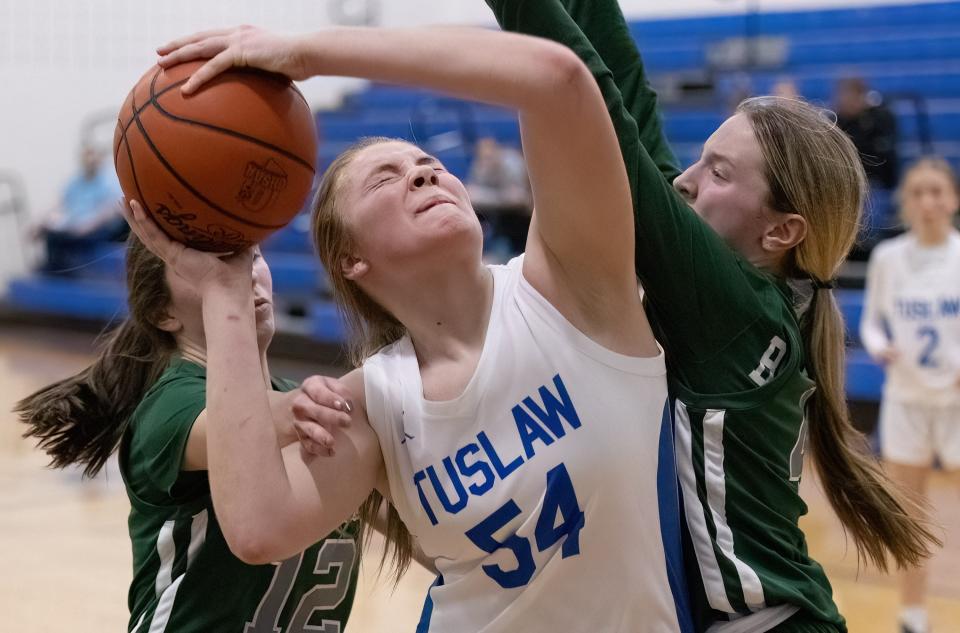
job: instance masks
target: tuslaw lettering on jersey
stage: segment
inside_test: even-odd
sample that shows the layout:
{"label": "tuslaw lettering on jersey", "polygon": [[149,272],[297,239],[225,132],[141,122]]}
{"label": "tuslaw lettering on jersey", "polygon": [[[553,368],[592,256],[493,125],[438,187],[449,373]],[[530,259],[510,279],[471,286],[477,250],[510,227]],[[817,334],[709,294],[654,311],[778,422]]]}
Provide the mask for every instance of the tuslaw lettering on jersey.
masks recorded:
{"label": "tuslaw lettering on jersey", "polygon": [[438,525],[436,512],[441,509],[452,516],[466,508],[471,498],[484,495],[493,488],[497,480],[505,480],[524,463],[535,457],[539,442],[546,447],[567,436],[567,428],[575,430],[581,427],[581,420],[561,378],[558,373],[552,380],[553,391],[550,384],[539,386],[536,396],[527,396],[511,410],[524,454],[513,456],[498,451],[484,431],[478,432],[474,440],[459,448],[454,454],[444,457],[439,464],[431,465],[414,473],[413,478],[421,504],[432,525]]}
{"label": "tuslaw lettering on jersey", "polygon": [[920,320],[938,317],[943,318],[960,318],[960,297],[942,297],[934,301],[923,299],[898,299],[895,303],[895,310],[900,317],[909,320]]}

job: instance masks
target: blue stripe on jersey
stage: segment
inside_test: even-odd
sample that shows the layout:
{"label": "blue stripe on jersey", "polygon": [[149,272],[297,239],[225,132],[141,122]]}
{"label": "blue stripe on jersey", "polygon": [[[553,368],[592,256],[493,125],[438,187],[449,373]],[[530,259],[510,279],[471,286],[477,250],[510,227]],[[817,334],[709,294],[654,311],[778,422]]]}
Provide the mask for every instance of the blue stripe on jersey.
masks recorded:
{"label": "blue stripe on jersey", "polygon": [[442,586],[444,583],[442,575],[438,575],[435,581],[428,590],[427,596],[423,608],[420,620],[414,633],[428,633],[432,616],[433,606],[433,601],[430,592],[434,587]]}
{"label": "blue stripe on jersey", "polygon": [[692,614],[682,556],[680,510],[674,446],[672,417],[670,412],[669,401],[665,401],[660,428],[657,480],[658,500],[661,536],[665,555],[668,579],[675,604],[678,622],[682,633],[694,633]]}

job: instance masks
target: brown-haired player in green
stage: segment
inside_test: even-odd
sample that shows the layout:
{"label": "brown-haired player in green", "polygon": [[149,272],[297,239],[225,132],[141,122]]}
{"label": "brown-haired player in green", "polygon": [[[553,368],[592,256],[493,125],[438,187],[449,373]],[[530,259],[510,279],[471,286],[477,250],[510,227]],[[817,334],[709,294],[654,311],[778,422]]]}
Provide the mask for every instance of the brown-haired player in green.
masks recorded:
{"label": "brown-haired player in green", "polygon": [[[85,465],[85,475],[95,475],[119,446],[120,468],[131,505],[128,524],[133,553],[133,575],[128,600],[130,615],[127,631],[139,633],[294,633],[342,631],[351,610],[357,582],[359,558],[358,522],[349,522],[323,540],[288,560],[262,565],[248,565],[231,553],[217,520],[207,474],[206,437],[206,355],[200,295],[131,236],[126,261],[130,315],[107,338],[93,364],[80,373],[45,388],[17,403],[17,412],[52,459],[52,466]],[[310,380],[318,405],[312,412],[291,410],[296,383],[270,376],[266,353],[274,332],[271,273],[264,259],[257,254],[253,269],[257,334],[263,378],[269,386],[277,436],[282,444],[296,443],[305,416],[328,427],[348,423],[346,391],[334,380],[317,377]],[[311,452],[323,455],[328,449],[312,442],[304,442]],[[324,426],[308,430],[311,437],[322,437]]]}
{"label": "brown-haired player in green", "polygon": [[926,557],[937,541],[862,448],[862,437],[849,423],[843,388],[843,325],[831,291],[836,274],[856,236],[867,183],[855,148],[830,117],[802,101],[768,97],[746,100],[706,143],[701,158],[682,175],[662,133],[655,94],[649,87],[639,55],[616,0],[487,0],[503,29],[549,38],[569,46],[587,63],[599,84],[616,127],[631,186],[635,210],[636,270],[646,292],[648,316],[665,351],[675,424],[678,475],[683,496],[687,574],[699,629],[726,632],[836,632],[846,630],[822,567],[810,558],[798,521],[807,509],[797,490],[808,442],[826,494],[863,556],[884,570],[888,553],[899,566],[914,565]]}

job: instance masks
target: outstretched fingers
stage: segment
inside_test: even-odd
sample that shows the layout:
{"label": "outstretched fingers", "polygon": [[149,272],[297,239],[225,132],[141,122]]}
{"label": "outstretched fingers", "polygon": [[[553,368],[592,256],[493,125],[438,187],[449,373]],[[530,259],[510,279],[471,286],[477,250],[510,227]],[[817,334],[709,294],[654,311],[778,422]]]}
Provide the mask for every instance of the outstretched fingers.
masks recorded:
{"label": "outstretched fingers", "polygon": [[201,59],[209,59],[215,56],[228,47],[229,43],[225,36],[219,36],[186,45],[160,57],[157,62],[161,67],[166,68],[190,61]]}
{"label": "outstretched fingers", "polygon": [[214,29],[198,32],[179,38],[173,40],[161,46],[156,49],[157,54],[164,56],[168,56],[172,53],[186,46],[208,39],[228,35],[234,28],[223,28],[221,29]]}
{"label": "outstretched fingers", "polygon": [[248,65],[244,52],[247,36],[257,30],[247,25],[230,28],[201,32],[175,40],[157,49],[159,56],[158,64],[165,69],[186,62],[197,60],[209,60],[195,72],[181,87],[182,94],[191,94],[213,78],[231,67]]}
{"label": "outstretched fingers", "polygon": [[218,75],[234,66],[242,66],[243,64],[236,62],[235,55],[229,48],[224,48],[210,60],[193,73],[186,83],[182,84],[181,91],[184,94],[190,94],[196,91],[200,87]]}

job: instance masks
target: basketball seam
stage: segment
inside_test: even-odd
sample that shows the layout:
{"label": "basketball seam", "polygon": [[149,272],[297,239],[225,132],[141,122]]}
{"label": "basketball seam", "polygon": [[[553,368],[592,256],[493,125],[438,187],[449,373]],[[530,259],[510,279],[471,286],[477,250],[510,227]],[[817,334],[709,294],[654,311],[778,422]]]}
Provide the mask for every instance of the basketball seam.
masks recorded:
{"label": "basketball seam", "polygon": [[164,116],[176,121],[208,129],[255,144],[282,155],[299,164],[315,175],[315,168],[302,158],[282,148],[267,142],[231,129],[218,126],[212,124],[181,117],[166,111],[158,101],[161,94],[154,95],[155,83],[159,75],[159,71],[151,80],[150,89],[150,103]]}
{"label": "basketball seam", "polygon": [[[123,125],[124,134],[134,122],[136,116],[145,110],[153,104],[152,100],[148,100],[138,111],[134,103],[132,118],[127,123]],[[156,95],[157,98],[161,97],[169,91],[181,85],[188,80],[184,79],[174,83],[164,89]],[[160,70],[154,75],[159,74]],[[132,95],[132,100],[135,99]]]}
{"label": "basketball seam", "polygon": [[159,151],[146,131],[140,119],[140,112],[134,113],[134,119],[145,141],[155,156],[174,177],[182,185],[191,193],[207,205],[212,209],[242,224],[256,228],[267,229],[269,230],[282,228],[286,224],[281,224],[271,225],[252,222],[223,209],[218,205],[209,200],[185,180],[170,164]]}
{"label": "basketball seam", "polygon": [[304,96],[297,86],[291,82],[291,86],[294,90],[295,93],[307,108],[310,109],[309,104]]}
{"label": "basketball seam", "polygon": [[[132,151],[129,143],[127,139],[127,128],[121,130],[121,142],[125,147],[126,152],[130,167],[131,172],[139,198],[138,202],[144,205],[145,209],[150,210],[149,202],[144,197],[136,172],[135,161],[133,160]],[[175,239],[160,222],[155,222],[159,229],[170,239]],[[131,96],[131,103],[133,112],[136,113],[135,96]],[[131,121],[138,115],[134,114]]]}
{"label": "basketball seam", "polygon": [[[137,119],[140,112],[148,106],[145,106],[138,111],[136,105],[136,96],[135,91],[131,93],[131,120],[125,125],[121,125],[121,142],[125,147],[130,169],[139,198],[138,202],[149,212],[150,207],[149,203],[146,199],[140,186],[135,163],[127,136],[130,125]],[[176,239],[161,223],[155,222],[159,229],[170,239]],[[163,91],[163,92],[176,86],[178,84],[174,84]],[[117,158],[115,154],[114,160],[116,166]],[[118,123],[122,123],[122,119],[118,119]]]}

